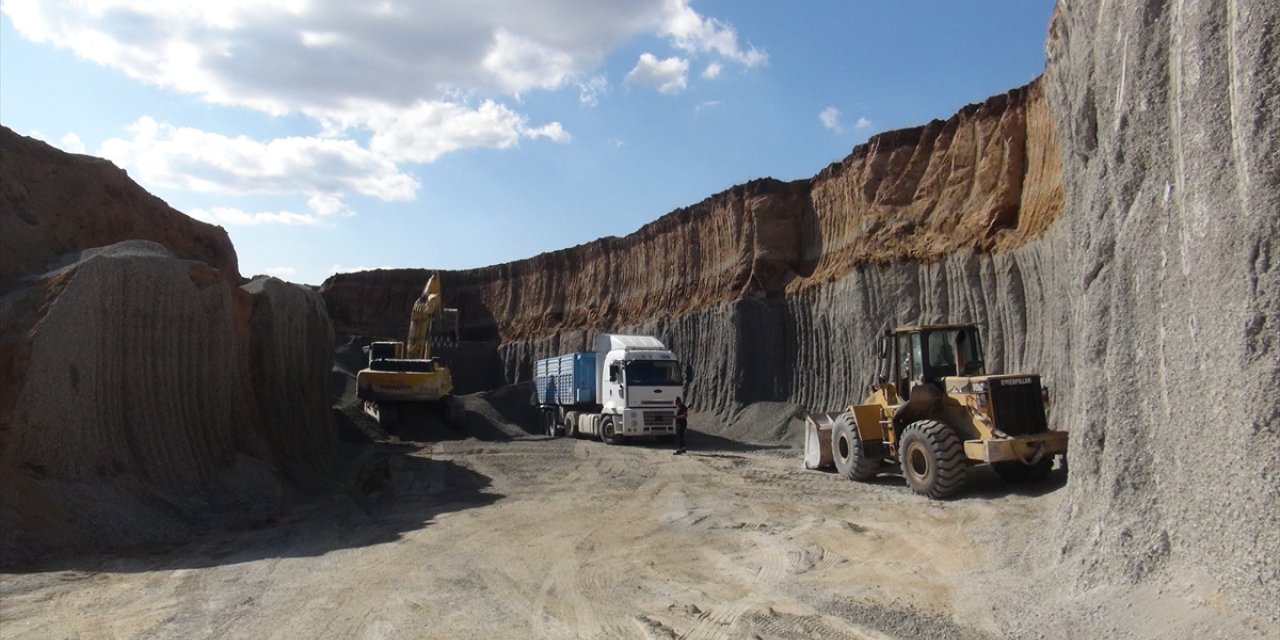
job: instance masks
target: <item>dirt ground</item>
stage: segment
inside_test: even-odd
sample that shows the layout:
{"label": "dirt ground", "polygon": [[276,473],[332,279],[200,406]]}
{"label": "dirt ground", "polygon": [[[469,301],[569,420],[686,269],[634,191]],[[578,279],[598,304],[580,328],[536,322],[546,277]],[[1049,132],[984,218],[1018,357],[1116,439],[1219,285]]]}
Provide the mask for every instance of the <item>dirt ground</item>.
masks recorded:
{"label": "dirt ground", "polygon": [[1016,490],[977,468],[971,490],[961,499],[940,503],[915,496],[893,475],[873,484],[852,484],[830,473],[802,470],[800,451],[789,444],[753,445],[695,432],[688,456],[673,456],[666,442],[609,446],[593,441],[526,435],[502,441],[470,438],[422,443],[347,445],[351,459],[338,492],[251,531],[211,535],[175,549],[139,550],[107,558],[63,560],[38,572],[4,575],[0,581],[0,638],[983,638],[1009,635],[997,618],[1002,604],[1022,593],[1018,577],[1038,529],[1059,500],[1066,473],[1058,468],[1046,486]]}

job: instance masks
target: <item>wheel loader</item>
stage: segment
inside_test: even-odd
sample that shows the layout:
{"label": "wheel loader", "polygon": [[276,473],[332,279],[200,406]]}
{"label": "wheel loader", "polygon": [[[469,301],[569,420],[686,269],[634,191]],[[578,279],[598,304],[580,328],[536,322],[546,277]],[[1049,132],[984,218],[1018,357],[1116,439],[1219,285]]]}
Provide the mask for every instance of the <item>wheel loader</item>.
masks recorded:
{"label": "wheel loader", "polygon": [[453,383],[451,372],[440,359],[431,357],[432,342],[457,340],[457,310],[443,308],[439,280],[433,273],[412,308],[407,342],[385,341],[374,342],[368,347],[369,365],[357,373],[357,397],[362,400],[365,413],[377,420],[382,428],[389,433],[397,432],[406,416],[421,411],[434,411],[441,422],[459,430],[465,423],[465,415],[460,402],[452,395]]}
{"label": "wheel loader", "polygon": [[1067,432],[1048,430],[1046,411],[1049,397],[1037,374],[987,374],[979,329],[970,323],[899,327],[882,335],[879,346],[879,372],[866,400],[837,414],[814,414],[810,421],[831,422],[831,456],[838,473],[853,481],[868,481],[883,471],[899,468],[908,485],[917,493],[936,499],[952,497],[965,486],[968,466],[986,463],[1006,482],[1038,481],[1048,476],[1056,455],[1067,453]]}

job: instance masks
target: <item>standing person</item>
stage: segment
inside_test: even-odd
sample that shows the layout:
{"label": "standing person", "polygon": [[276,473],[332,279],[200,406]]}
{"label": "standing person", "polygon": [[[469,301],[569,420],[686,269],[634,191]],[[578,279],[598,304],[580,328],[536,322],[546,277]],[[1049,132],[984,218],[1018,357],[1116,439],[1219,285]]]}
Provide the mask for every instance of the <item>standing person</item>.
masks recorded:
{"label": "standing person", "polygon": [[676,434],[676,439],[677,449],[672,454],[677,455],[686,453],[685,442],[685,434],[687,427],[688,413],[688,409],[681,397],[677,397],[675,401],[676,403],[676,410],[674,418],[674,423]]}

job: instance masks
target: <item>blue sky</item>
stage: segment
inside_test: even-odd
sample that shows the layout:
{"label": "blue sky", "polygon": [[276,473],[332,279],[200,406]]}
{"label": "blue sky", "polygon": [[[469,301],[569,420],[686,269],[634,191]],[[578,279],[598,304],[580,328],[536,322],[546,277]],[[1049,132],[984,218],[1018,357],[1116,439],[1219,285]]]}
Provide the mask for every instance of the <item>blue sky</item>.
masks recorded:
{"label": "blue sky", "polygon": [[245,275],[264,273],[315,285],[336,271],[381,267],[472,268],[515,260],[613,235],[623,236],[660,216],[753,178],[808,178],[876,133],[948,117],[964,105],[1027,83],[1044,69],[1043,45],[1053,0],[991,0],[978,2],[811,0],[791,3],[714,0],[435,0],[431,2],[307,0],[0,0],[0,124],[67,150],[107,157],[173,207],[228,229]]}

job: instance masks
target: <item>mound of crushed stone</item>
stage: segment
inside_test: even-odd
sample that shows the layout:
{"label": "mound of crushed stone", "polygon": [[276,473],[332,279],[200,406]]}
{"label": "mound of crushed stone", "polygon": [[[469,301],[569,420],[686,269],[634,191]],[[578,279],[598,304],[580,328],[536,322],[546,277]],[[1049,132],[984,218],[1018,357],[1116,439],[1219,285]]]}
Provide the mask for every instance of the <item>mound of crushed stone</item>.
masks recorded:
{"label": "mound of crushed stone", "polygon": [[794,447],[801,447],[803,443],[805,416],[805,408],[795,404],[782,402],[758,402],[744,406],[724,421],[711,414],[696,414],[691,416],[690,427],[694,431],[706,433],[737,442],[755,444],[782,444]]}

